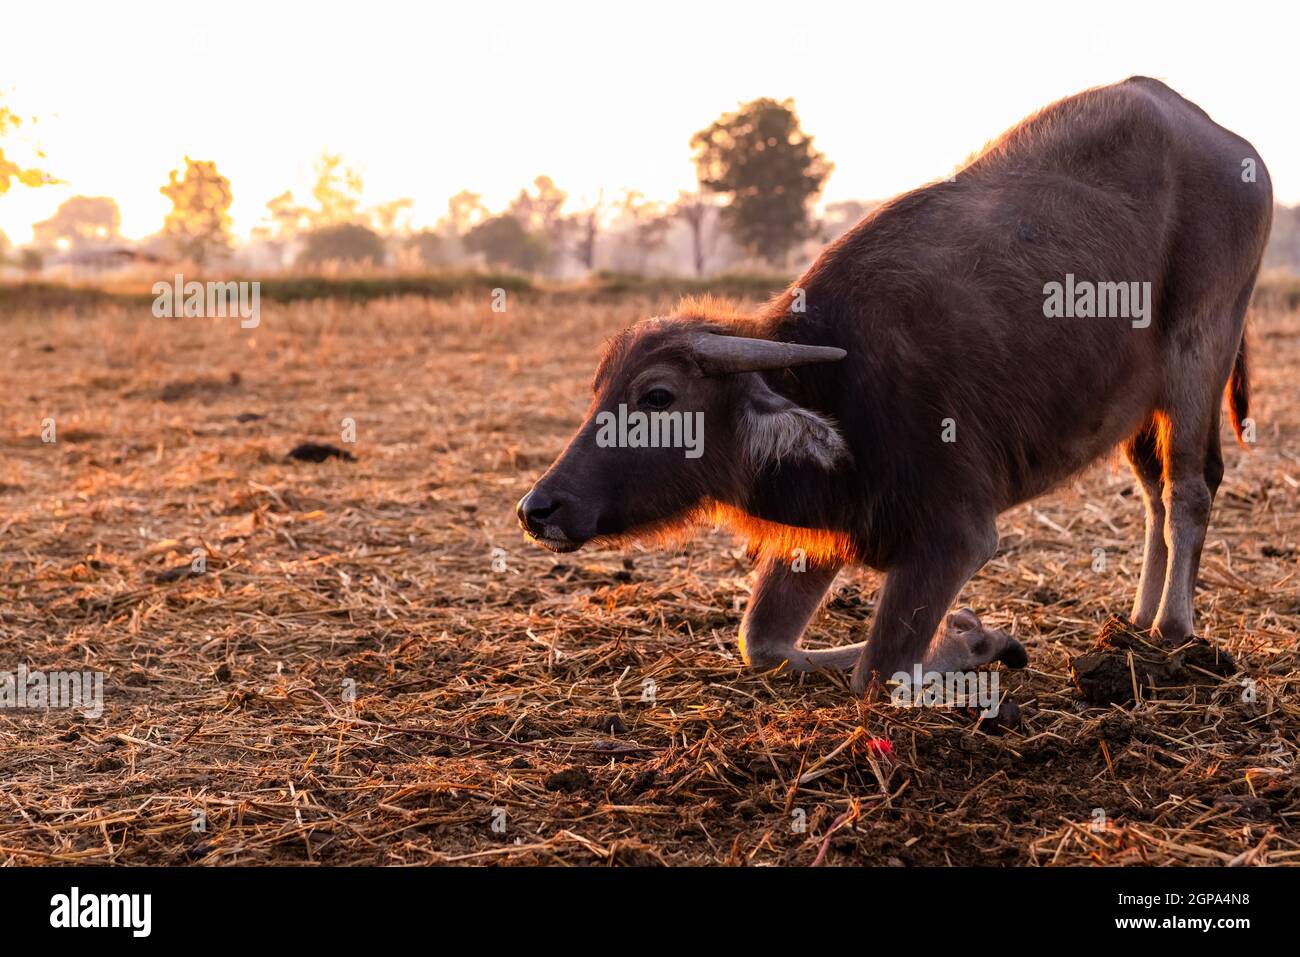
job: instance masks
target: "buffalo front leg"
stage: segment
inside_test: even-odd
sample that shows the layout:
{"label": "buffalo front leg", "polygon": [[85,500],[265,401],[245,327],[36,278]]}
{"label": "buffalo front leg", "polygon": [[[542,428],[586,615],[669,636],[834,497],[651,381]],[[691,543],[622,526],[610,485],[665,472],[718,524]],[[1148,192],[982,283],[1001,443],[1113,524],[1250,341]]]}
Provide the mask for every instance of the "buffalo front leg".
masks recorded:
{"label": "buffalo front leg", "polygon": [[867,641],[852,674],[851,687],[856,694],[864,693],[875,676],[882,684],[899,672],[910,673],[918,663],[927,671],[969,670],[992,661],[1004,661],[1011,667],[1022,667],[1027,660],[1023,647],[1006,633],[984,629],[974,614],[964,609],[948,618],[942,631],[938,627],[963,585],[992,555],[996,547],[996,532],[991,523],[977,527],[979,532],[956,536],[899,562],[889,571]]}
{"label": "buffalo front leg", "polygon": [[795,570],[793,562],[769,556],[762,561],[741,627],[739,648],[747,665],[764,670],[786,664],[794,671],[847,670],[858,660],[862,644],[823,650],[803,650],[798,647],[798,641],[830,588],[841,564],[810,565],[804,570]]}

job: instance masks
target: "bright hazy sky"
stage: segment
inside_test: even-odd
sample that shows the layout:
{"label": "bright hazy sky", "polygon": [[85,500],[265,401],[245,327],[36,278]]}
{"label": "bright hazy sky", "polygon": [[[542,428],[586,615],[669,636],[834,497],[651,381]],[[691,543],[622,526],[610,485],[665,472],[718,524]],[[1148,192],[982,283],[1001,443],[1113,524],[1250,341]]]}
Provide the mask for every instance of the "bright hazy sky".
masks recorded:
{"label": "bright hazy sky", "polygon": [[233,185],[235,230],[244,235],[259,220],[269,199],[288,188],[306,202],[312,161],[324,149],[339,153],[364,175],[367,203],[411,196],[417,225],[436,222],[453,192],[471,188],[494,210],[543,172],[576,199],[633,188],[666,201],[694,183],[688,137],[741,100],[793,97],[804,126],[835,165],[824,200],[885,198],[941,174],[1020,117],[1058,97],[1139,72],[1161,78],[1256,145],[1272,173],[1278,200],[1300,203],[1300,16],[1296,3],[992,2],[897,2],[714,0],[591,3],[549,2],[320,3],[54,2],[9,5],[0,21],[0,90],[12,110],[41,120],[4,146],[17,159],[32,142],[48,154],[43,165],[67,185],[0,195],[0,228],[19,243],[69,195],[112,195],[120,204],[125,235],[138,238],[159,229],[168,204],[158,190],[185,155],[214,160]]}

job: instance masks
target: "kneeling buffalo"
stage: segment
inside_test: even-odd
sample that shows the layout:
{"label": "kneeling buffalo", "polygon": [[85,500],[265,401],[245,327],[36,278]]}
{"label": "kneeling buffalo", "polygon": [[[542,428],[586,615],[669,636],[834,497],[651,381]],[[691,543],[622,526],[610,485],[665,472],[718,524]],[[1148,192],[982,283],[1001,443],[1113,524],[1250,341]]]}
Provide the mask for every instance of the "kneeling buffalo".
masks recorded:
{"label": "kneeling buffalo", "polygon": [[[1193,591],[1212,501],[1221,478],[1220,405],[1225,389],[1239,438],[1249,405],[1244,321],[1272,219],[1269,174],[1252,146],[1159,81],[1138,77],[1056,102],[1005,133],[954,175],[888,201],[828,248],[790,289],[755,314],[744,316],[714,301],[687,301],[672,315],[642,322],[611,341],[596,371],[592,409],[567,448],[518,505],[518,520],[533,539],[556,552],[668,532],[693,522],[722,521],[748,537],[761,565],[740,633],[743,655],[755,667],[852,668],[853,689],[919,664],[931,671],[966,670],[995,660],[1022,667],[1027,657],[1019,642],[952,605],[963,585],[996,552],[998,514],[1043,493],[1121,444],[1145,495],[1145,556],[1132,615],[1137,625],[1177,640],[1193,630]],[[849,647],[803,651],[798,640],[844,564],[861,563],[887,572],[867,641]]]}

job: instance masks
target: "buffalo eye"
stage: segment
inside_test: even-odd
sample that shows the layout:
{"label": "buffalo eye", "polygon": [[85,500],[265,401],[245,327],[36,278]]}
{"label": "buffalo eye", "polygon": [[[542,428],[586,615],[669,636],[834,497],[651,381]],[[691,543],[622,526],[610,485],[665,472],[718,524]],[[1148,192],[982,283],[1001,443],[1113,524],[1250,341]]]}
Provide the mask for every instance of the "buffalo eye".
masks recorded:
{"label": "buffalo eye", "polygon": [[662,409],[667,407],[673,402],[674,398],[673,394],[666,389],[657,387],[651,389],[644,394],[641,399],[641,404],[656,409]]}

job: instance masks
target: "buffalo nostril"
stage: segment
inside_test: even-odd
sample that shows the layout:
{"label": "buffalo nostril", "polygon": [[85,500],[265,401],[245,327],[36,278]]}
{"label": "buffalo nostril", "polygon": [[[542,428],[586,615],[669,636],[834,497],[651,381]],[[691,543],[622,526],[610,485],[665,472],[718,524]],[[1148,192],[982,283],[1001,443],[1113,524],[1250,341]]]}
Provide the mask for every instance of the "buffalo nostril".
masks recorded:
{"label": "buffalo nostril", "polygon": [[548,500],[538,496],[536,492],[531,492],[518,502],[517,511],[517,518],[525,528],[536,531],[541,523],[558,511],[562,503],[557,500]]}
{"label": "buffalo nostril", "polygon": [[540,521],[549,517],[560,508],[558,502],[532,508],[529,512],[529,517],[535,520]]}

